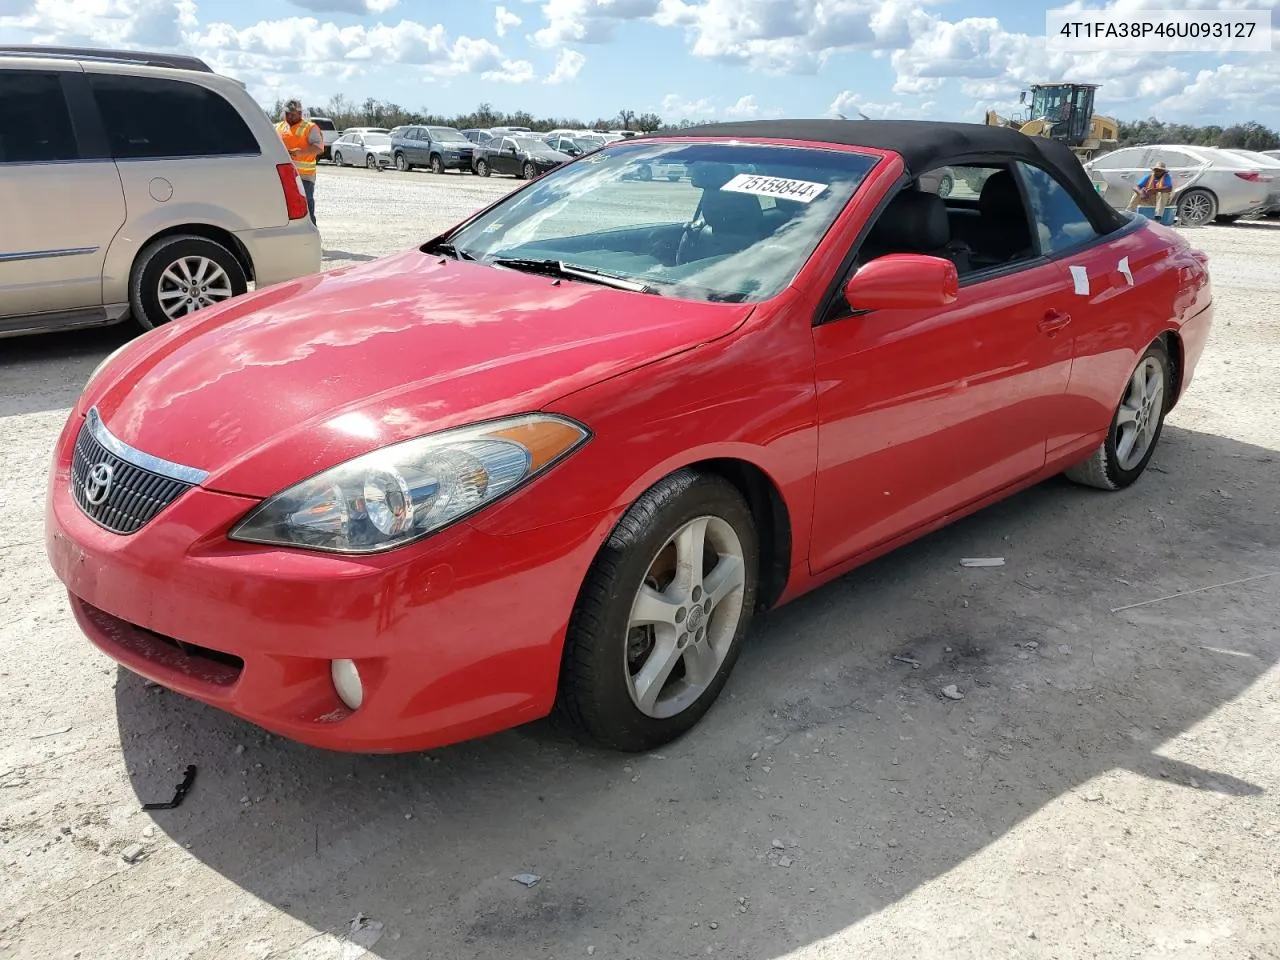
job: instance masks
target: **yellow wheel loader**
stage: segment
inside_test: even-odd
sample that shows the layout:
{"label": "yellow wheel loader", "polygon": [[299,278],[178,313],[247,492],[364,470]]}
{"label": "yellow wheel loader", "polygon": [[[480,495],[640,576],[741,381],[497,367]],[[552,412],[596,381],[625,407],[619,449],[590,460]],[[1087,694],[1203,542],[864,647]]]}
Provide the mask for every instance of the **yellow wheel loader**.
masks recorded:
{"label": "yellow wheel loader", "polygon": [[[1023,118],[1005,118],[992,111],[986,111],[986,125],[1010,127],[1030,136],[1039,136],[1061,141],[1071,148],[1083,163],[1118,146],[1118,120],[1093,113],[1096,84],[1051,83],[1030,86],[1030,106]],[[1019,102],[1026,104],[1029,92],[1023,91]]]}

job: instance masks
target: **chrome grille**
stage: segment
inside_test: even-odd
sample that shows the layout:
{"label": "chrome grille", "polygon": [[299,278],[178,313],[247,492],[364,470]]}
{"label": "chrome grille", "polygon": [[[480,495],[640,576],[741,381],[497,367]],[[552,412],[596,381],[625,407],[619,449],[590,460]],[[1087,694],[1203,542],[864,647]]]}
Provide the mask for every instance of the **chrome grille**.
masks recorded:
{"label": "chrome grille", "polygon": [[137,532],[177,498],[205,477],[203,472],[151,457],[124,444],[109,433],[95,410],[90,411],[77,437],[71,465],[71,493],[82,512],[97,524],[115,533],[127,535]]}

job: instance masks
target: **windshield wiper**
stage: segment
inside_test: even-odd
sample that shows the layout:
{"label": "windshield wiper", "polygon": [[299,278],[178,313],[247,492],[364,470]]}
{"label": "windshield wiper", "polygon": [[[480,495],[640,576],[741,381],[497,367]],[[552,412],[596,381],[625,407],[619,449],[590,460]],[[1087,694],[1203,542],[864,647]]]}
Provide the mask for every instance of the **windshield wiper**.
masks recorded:
{"label": "windshield wiper", "polygon": [[474,261],[476,258],[471,254],[458,248],[455,244],[450,241],[443,241],[433,245],[428,248],[428,252],[449,255],[459,260],[469,260]]}
{"label": "windshield wiper", "polygon": [[561,260],[528,258],[510,258],[498,257],[488,261],[492,264],[532,272],[543,273],[548,275],[586,281],[635,292],[655,294],[659,291],[648,284],[581,265],[568,264]]}

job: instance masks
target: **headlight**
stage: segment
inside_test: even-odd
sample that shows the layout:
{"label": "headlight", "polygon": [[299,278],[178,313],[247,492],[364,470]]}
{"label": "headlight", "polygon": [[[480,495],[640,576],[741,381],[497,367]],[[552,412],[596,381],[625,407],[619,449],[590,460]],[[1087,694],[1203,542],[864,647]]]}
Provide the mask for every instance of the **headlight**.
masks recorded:
{"label": "headlight", "polygon": [[589,438],[587,429],[572,421],[551,415],[531,414],[451,430],[387,446],[320,473],[272,497],[253,510],[228,534],[232,540],[306,548],[348,554],[370,554],[416,541],[500,499],[561,460]]}

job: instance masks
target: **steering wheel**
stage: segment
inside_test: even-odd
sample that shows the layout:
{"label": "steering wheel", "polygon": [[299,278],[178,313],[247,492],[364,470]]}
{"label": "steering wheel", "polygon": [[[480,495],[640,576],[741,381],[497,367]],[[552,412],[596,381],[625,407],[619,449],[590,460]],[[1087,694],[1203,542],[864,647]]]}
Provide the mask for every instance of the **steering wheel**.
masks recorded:
{"label": "steering wheel", "polygon": [[687,257],[693,242],[706,226],[706,221],[696,214],[696,219],[691,221],[684,226],[678,242],[675,256],[674,265],[680,265],[688,262]]}

